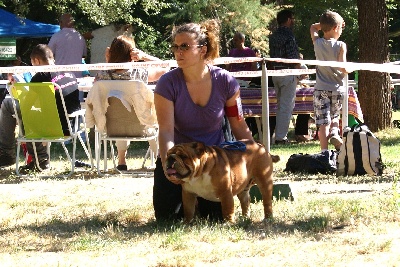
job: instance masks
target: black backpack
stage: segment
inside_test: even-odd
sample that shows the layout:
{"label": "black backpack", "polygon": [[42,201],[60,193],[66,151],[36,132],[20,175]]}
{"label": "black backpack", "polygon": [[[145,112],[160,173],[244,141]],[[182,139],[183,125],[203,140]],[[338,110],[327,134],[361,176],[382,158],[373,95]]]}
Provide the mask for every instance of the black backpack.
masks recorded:
{"label": "black backpack", "polygon": [[336,172],[336,160],[337,156],[336,151],[332,150],[329,150],[315,154],[306,154],[300,153],[291,155],[288,160],[284,171],[295,173],[302,173],[315,174],[319,173],[324,174],[332,174]]}

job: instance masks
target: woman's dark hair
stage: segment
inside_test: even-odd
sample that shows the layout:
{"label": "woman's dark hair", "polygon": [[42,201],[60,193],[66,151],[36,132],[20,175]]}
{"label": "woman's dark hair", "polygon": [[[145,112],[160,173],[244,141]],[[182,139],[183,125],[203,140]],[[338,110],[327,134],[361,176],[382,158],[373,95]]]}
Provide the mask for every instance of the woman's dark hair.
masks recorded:
{"label": "woman's dark hair", "polygon": [[135,48],[135,44],[134,39],[124,35],[120,35],[120,36],[114,38],[111,44],[109,52],[109,58],[108,62],[111,63],[117,63],[130,62],[131,60],[131,54],[130,56],[131,51]]}
{"label": "woman's dark hair", "polygon": [[196,42],[200,45],[207,46],[207,52],[205,55],[204,59],[208,60],[212,60],[219,57],[219,25],[216,20],[207,20],[199,24],[197,23],[189,23],[174,27],[172,33],[172,40],[174,40],[176,35],[182,33],[188,33],[193,35]]}

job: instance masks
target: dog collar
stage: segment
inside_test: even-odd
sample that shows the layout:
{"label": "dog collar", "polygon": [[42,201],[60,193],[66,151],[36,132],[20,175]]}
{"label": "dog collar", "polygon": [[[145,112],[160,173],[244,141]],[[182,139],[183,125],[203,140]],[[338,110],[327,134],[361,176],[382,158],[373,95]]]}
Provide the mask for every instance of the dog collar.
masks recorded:
{"label": "dog collar", "polygon": [[238,141],[227,141],[218,145],[220,148],[228,150],[238,150],[243,152],[246,151],[246,144],[242,142]]}

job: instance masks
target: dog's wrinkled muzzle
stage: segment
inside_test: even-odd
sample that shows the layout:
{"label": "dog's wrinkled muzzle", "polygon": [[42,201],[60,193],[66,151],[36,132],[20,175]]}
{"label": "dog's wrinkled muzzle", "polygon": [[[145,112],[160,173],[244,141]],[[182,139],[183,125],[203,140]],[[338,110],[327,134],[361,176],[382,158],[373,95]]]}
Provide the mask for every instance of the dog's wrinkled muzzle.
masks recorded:
{"label": "dog's wrinkled muzzle", "polygon": [[186,175],[190,172],[180,159],[176,154],[172,154],[168,156],[166,161],[167,173],[170,177],[177,177],[175,178],[181,179],[186,178]]}

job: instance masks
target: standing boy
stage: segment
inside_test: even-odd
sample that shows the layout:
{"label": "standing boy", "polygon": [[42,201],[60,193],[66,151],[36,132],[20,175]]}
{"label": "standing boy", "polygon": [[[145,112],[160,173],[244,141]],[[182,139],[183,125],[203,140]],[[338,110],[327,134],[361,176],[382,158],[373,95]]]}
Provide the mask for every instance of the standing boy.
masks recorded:
{"label": "standing boy", "polygon": [[[321,151],[328,150],[328,139],[338,151],[343,142],[339,134],[339,120],[342,103],[342,99],[344,91],[344,78],[347,71],[343,68],[332,67],[326,66],[317,66],[316,71],[316,81],[314,93],[314,108],[316,125],[319,127],[319,136]],[[320,22],[311,25],[310,32],[314,47],[315,55],[317,60],[346,62],[346,55],[347,49],[345,43],[338,40],[345,25],[343,18],[337,12],[328,11],[320,16]],[[323,37],[319,37],[318,33],[321,29],[323,33]]]}

